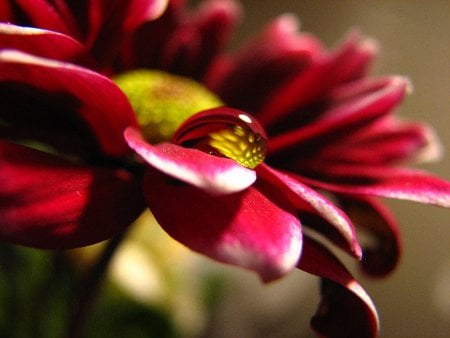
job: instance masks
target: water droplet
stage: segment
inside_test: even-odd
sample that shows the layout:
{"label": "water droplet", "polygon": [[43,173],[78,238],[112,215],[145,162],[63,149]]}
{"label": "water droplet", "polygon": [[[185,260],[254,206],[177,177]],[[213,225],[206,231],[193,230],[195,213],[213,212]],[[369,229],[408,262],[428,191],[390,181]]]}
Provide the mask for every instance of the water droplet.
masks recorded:
{"label": "water droplet", "polygon": [[221,107],[204,111],[194,115],[184,122],[176,132],[173,138],[174,143],[184,146],[198,149],[213,155],[226,157],[234,160],[244,166],[250,168],[254,168],[263,162],[266,154],[266,141],[267,137],[263,128],[253,117],[239,110],[225,107]]}

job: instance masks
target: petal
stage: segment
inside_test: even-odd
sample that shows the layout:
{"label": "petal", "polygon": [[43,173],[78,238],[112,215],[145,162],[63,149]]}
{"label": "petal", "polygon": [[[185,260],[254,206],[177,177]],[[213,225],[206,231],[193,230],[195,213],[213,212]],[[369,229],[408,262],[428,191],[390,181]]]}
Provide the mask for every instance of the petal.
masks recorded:
{"label": "petal", "polygon": [[256,174],[254,171],[244,167],[232,160],[207,154],[199,150],[186,148],[169,143],[162,143],[155,146],[151,145],[145,141],[137,130],[132,128],[128,128],[125,133],[125,137],[130,147],[134,150],[150,165],[166,174],[214,194],[227,194],[243,190],[253,184],[256,179]]}
{"label": "petal", "polygon": [[330,144],[319,153],[320,158],[325,161],[331,161],[380,164],[399,163],[399,162],[412,160],[418,162],[432,161],[440,158],[442,152],[442,148],[432,128],[429,126],[419,123],[409,123],[395,119],[391,115],[373,124],[354,133],[349,137],[336,143]]}
{"label": "petal", "polygon": [[23,146],[1,141],[0,147],[0,237],[2,241],[10,242],[33,247],[53,249],[65,249],[87,245],[107,239],[125,229],[144,209],[145,203],[142,195],[140,181],[124,170],[77,166],[55,157]]}
{"label": "petal", "polygon": [[327,109],[320,118],[300,128],[294,129],[271,138],[269,146],[269,151],[273,153],[299,151],[299,148],[304,149],[316,148],[320,146],[326,145],[346,136],[364,126],[369,125],[378,119],[391,113],[392,109],[398,105],[407,91],[409,83],[406,78],[398,77],[389,77],[375,80],[372,80],[372,86],[366,88],[367,85],[364,80],[359,83],[365,89],[360,91],[359,95],[355,95],[340,103]]}
{"label": "petal", "polygon": [[163,56],[163,63],[162,67],[176,73],[194,78],[200,80],[203,76],[211,61],[216,55],[227,43],[235,26],[241,15],[241,8],[238,2],[226,0],[203,1],[198,10],[190,17],[188,21],[183,22],[171,35],[170,42],[166,44]]}
{"label": "petal", "polygon": [[86,11],[77,13],[78,20],[88,26],[88,31],[84,42],[91,51],[100,65],[106,66],[110,66],[114,60],[124,40],[130,38],[130,34],[139,26],[160,16],[167,6],[167,0],[94,0],[87,3]]}
{"label": "petal", "polygon": [[68,35],[70,34],[71,30],[68,25],[70,22],[64,18],[61,14],[49,1],[41,0],[15,0],[15,5],[19,7],[23,16],[28,20],[24,23],[28,26],[32,26],[50,30]]}
{"label": "petal", "polygon": [[56,32],[40,29],[28,27],[23,27],[10,24],[0,23],[0,48],[5,49],[17,49],[23,52],[29,53],[43,57],[60,60],[64,60],[71,59],[82,53],[83,47],[79,42],[68,36]]}
{"label": "petal", "polygon": [[420,170],[414,169],[401,169],[386,167],[377,168],[373,167],[366,168],[348,167],[343,168],[332,168],[337,170],[342,169],[342,172],[348,173],[351,169],[356,173],[362,173],[367,175],[365,179],[370,178],[369,182],[364,183],[360,181],[355,185],[340,183],[329,183],[297,175],[295,177],[306,184],[338,193],[349,194],[358,194],[409,200],[427,204],[450,208],[450,182],[447,181]]}
{"label": "petal", "polygon": [[401,253],[401,237],[397,223],[394,217],[386,207],[374,198],[360,197],[340,196],[339,199],[346,213],[360,229],[369,236],[368,243],[364,245],[362,261],[361,263],[363,271],[372,276],[384,276],[394,270],[399,261]]}
{"label": "petal", "polygon": [[[52,118],[61,119],[60,115],[65,116],[69,115],[68,120],[73,119],[72,115],[76,118],[82,118],[86,124],[90,127],[104,152],[109,155],[120,156],[129,153],[129,149],[123,138],[123,130],[129,126],[137,126],[137,122],[133,111],[126,97],[111,80],[95,72],[70,64],[37,57],[17,51],[4,50],[0,52],[0,84],[12,84],[16,86],[21,85],[28,87],[23,96],[26,103],[27,95],[33,100],[33,94],[45,93],[49,96],[55,97],[51,100],[41,103],[42,107],[29,107],[27,112],[19,112],[30,115],[14,117],[22,123],[27,123],[27,118],[34,119],[40,119],[40,114],[55,113],[55,117],[43,115],[48,119],[39,121],[45,127],[52,127]],[[0,116],[10,112],[2,110]]]}
{"label": "petal", "polygon": [[[176,182],[163,174],[153,169],[149,169],[145,181],[145,190],[148,204],[158,223],[174,238],[190,248],[220,261],[256,271],[264,281],[269,281],[280,277],[295,267],[301,251],[301,238],[300,223],[295,216],[295,212],[289,204],[279,198],[271,188],[261,184],[257,184],[241,192],[227,195],[213,196],[192,186]],[[269,195],[274,198],[269,199]]]}
{"label": "petal", "polygon": [[260,165],[257,170],[258,177],[262,177],[269,181],[290,196],[292,203],[303,211],[316,214],[326,222],[314,223],[310,224],[304,220],[309,217],[300,211],[300,216],[305,226],[308,226],[318,231],[329,238],[338,245],[357,258],[361,258],[361,249],[359,245],[353,225],[346,215],[332,203],[314,190],[298,181],[293,179],[287,175],[280,173],[266,165]]}
{"label": "petal", "polygon": [[330,55],[326,55],[318,59],[305,70],[299,73],[270,96],[259,115],[258,116],[259,120],[266,126],[270,126],[281,120],[291,114],[311,105],[315,102],[322,100],[329,90],[339,84],[358,78],[370,62],[376,52],[376,45],[371,41],[361,41],[358,32],[352,32],[343,44],[335,51]]}
{"label": "petal", "polygon": [[298,33],[299,24],[297,18],[292,15],[282,15],[269,24],[259,35],[248,42],[237,54],[230,57],[226,69],[222,68],[224,60],[219,59],[212,67],[205,81],[209,88],[216,92],[228,105],[251,112],[257,112],[263,104],[265,98],[271,95],[280,87],[298,73],[304,70],[310,64],[312,60],[322,55],[322,46],[318,40],[307,34]]}
{"label": "petal", "polygon": [[[125,3],[127,7],[125,13],[122,12],[122,14],[125,18],[124,25],[125,30],[132,30],[147,21],[153,20],[159,17],[163,13],[167,6],[169,0],[133,0],[131,1],[118,1],[121,3]],[[107,6],[111,6],[111,1],[109,0],[104,2]]]}
{"label": "petal", "polygon": [[316,313],[311,322],[311,325],[316,332],[324,337],[356,337],[360,338],[371,337],[376,337],[379,331],[379,322],[376,309],[372,301],[365,291],[356,281],[338,259],[327,249],[317,242],[305,236],[303,249],[301,258],[298,264],[298,268],[312,274],[322,277],[322,284],[321,288],[322,300]]}
{"label": "petal", "polygon": [[185,6],[184,1],[169,1],[167,9],[160,18],[147,23],[138,29],[123,50],[127,67],[136,68],[141,67],[165,70],[171,73],[180,74],[200,80],[204,72],[209,66],[210,61],[228,40],[234,27],[239,19],[241,7],[238,1],[230,0],[214,0],[201,2],[200,8],[192,12]]}

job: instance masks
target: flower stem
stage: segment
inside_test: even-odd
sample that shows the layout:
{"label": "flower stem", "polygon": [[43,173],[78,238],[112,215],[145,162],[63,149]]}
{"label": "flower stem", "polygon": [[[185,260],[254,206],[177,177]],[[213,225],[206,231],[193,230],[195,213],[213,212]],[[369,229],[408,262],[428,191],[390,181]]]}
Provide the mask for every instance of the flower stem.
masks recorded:
{"label": "flower stem", "polygon": [[110,239],[100,256],[97,262],[88,271],[77,292],[77,296],[72,304],[71,318],[69,320],[69,325],[67,334],[67,338],[78,338],[82,337],[84,326],[103,281],[110,262],[125,236],[126,232],[122,232],[122,233]]}

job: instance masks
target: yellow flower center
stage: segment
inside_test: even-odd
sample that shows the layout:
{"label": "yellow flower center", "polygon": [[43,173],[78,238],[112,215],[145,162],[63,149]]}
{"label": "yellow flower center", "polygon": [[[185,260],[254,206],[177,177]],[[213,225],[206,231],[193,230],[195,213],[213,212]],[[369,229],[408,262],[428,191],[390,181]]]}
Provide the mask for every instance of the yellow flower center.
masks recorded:
{"label": "yellow flower center", "polygon": [[135,112],[142,131],[145,137],[149,142],[154,143],[170,140],[176,130],[182,122],[197,112],[207,109],[224,105],[219,98],[197,82],[184,77],[172,75],[164,72],[151,70],[136,70],[121,75],[115,78],[115,82],[127,96]]}

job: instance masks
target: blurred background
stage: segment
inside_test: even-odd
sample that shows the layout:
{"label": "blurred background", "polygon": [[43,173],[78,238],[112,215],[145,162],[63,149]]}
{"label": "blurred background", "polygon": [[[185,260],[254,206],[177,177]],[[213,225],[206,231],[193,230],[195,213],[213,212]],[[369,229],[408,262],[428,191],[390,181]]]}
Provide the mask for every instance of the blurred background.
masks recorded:
{"label": "blurred background", "polygon": [[[152,221],[151,215],[146,214],[137,223],[112,261],[106,283],[87,323],[86,337],[104,337],[261,338],[304,338],[315,337],[308,326],[319,301],[318,279],[298,271],[274,283],[263,286],[255,274],[216,263],[202,256],[189,252],[171,239]],[[434,126],[447,152],[441,162],[421,166],[450,181],[450,2],[446,0],[421,1],[417,0],[376,1],[362,0],[242,0],[245,16],[234,44],[242,43],[278,14],[292,12],[300,18],[302,30],[315,34],[330,48],[336,45],[351,28],[358,27],[364,35],[377,39],[382,49],[373,69],[374,74],[400,74],[410,77],[415,89],[398,111],[399,116],[425,121]],[[415,337],[450,338],[450,210],[407,202],[388,201],[400,223],[404,242],[404,254],[398,269],[386,279],[370,280],[359,274],[351,263],[349,267],[374,300],[380,314],[382,338]],[[0,338],[25,337],[59,338],[67,325],[69,303],[77,297],[80,270],[89,265],[98,254],[99,246],[63,253],[48,253],[1,245],[0,253]]]}

